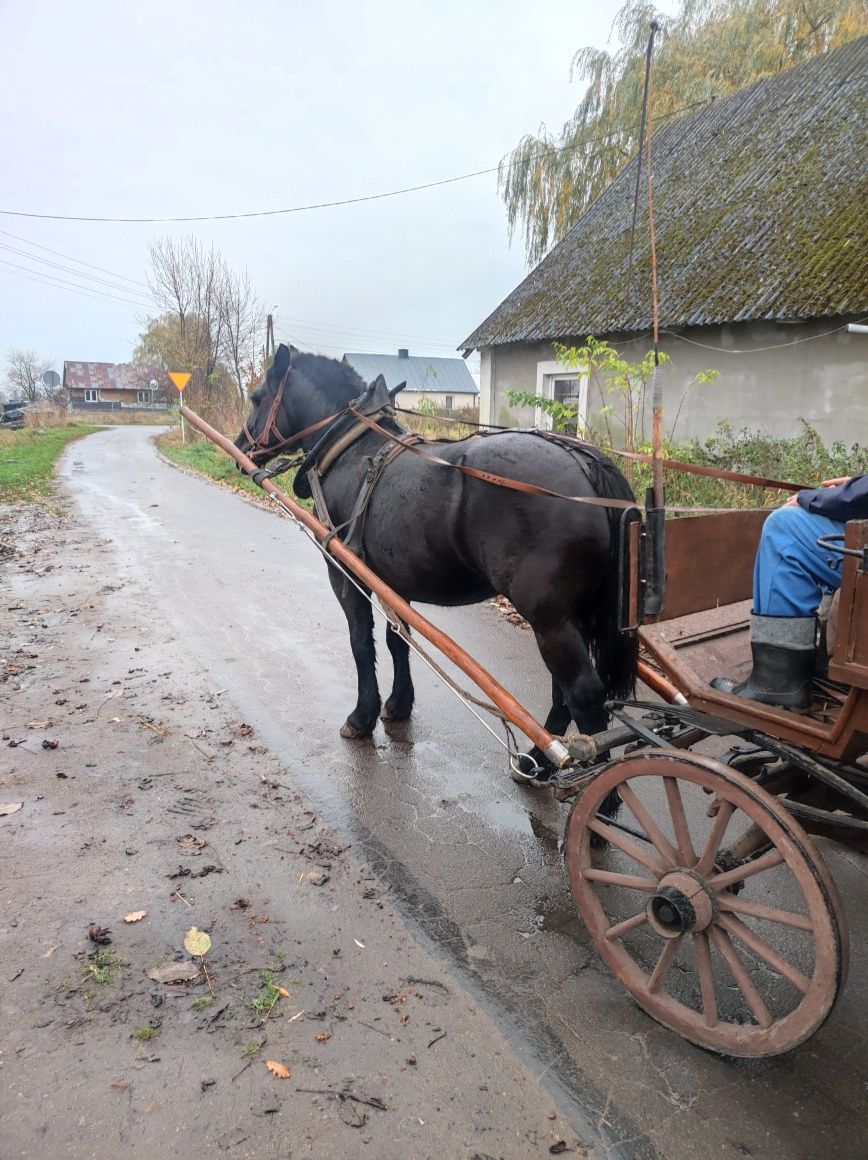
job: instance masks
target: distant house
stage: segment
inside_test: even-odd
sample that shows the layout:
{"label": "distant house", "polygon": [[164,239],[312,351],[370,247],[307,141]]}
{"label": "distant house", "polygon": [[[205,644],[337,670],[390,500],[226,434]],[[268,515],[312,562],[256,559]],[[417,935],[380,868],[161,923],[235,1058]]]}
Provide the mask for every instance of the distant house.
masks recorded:
{"label": "distant house", "polygon": [[168,406],[171,383],[165,370],[161,367],[132,364],[114,364],[102,362],[64,361],[63,388],[67,393],[70,408],[80,410],[119,410],[126,409],[165,410]]}
{"label": "distant house", "polygon": [[[721,420],[776,435],[794,435],[803,416],[828,440],[868,441],[868,337],[846,332],[845,324],[868,316],[868,154],[864,147],[866,97],[868,93],[868,36],[767,79],[657,129],[653,138],[654,192],[660,296],[661,347],[673,360],[661,373],[668,426],[682,405],[675,438],[706,437]],[[633,160],[534,270],[461,345],[481,352],[481,420],[521,426],[535,421],[534,409],[511,407],[507,395],[510,388],[573,401],[591,424],[603,403],[579,371],[566,371],[556,359],[553,342],[579,346],[588,334],[615,343],[626,360],[637,361],[651,347],[652,305],[646,174],[643,166],[632,273],[628,269],[637,162]],[[708,367],[721,373],[714,384],[693,385],[696,373]]]}
{"label": "distant house", "polygon": [[353,367],[366,382],[370,383],[382,374],[390,391],[404,381],[408,386],[397,395],[398,406],[416,410],[423,399],[439,409],[458,410],[476,407],[479,400],[479,388],[462,358],[411,356],[407,348],[400,348],[396,355],[349,353],[344,355],[343,361]]}

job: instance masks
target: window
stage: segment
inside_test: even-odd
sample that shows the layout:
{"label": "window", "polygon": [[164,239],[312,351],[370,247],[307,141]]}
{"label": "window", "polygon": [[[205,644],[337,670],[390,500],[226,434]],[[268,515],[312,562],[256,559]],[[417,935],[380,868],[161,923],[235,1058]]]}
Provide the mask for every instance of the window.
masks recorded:
{"label": "window", "polygon": [[137,393],[137,401],[141,404],[150,404],[152,401],[152,393],[149,389],[140,390]]}
{"label": "window", "polygon": [[453,408],[454,400],[454,396],[446,395],[445,398],[445,405],[447,410],[451,411]]}
{"label": "window", "polygon": [[99,401],[99,389],[91,388],[89,389],[85,389],[84,394],[84,401],[94,403]]}
{"label": "window", "polygon": [[[565,403],[575,415],[575,420],[570,420],[568,427],[571,433],[584,434],[587,417],[588,376],[580,370],[574,373],[566,370],[562,363],[556,361],[538,362],[536,391],[537,395]],[[553,420],[538,407],[536,411],[535,422],[536,426],[545,429],[551,429]]]}

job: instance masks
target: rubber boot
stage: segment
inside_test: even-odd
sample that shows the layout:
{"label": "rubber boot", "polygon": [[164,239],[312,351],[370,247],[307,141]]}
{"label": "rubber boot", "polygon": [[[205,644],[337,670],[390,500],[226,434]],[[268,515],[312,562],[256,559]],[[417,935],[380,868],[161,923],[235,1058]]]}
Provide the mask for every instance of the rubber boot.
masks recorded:
{"label": "rubber boot", "polygon": [[816,617],[773,617],[753,613],[750,632],[754,668],[747,680],[738,684],[727,678],[719,677],[710,682],[714,688],[766,704],[801,710],[809,706],[816,659]]}

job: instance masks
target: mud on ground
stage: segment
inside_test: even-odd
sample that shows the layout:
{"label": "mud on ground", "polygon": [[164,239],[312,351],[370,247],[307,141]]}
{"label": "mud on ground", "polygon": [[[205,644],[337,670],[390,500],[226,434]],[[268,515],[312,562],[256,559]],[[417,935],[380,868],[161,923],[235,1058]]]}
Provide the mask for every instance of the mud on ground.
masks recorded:
{"label": "mud on ground", "polygon": [[[144,578],[119,571],[112,545],[95,539],[71,513],[49,506],[0,509],[0,794],[0,828],[0,1112],[3,1158],[160,1156],[451,1158],[516,1160],[552,1154],[591,1155],[486,1015],[408,932],[377,879],[339,842],[281,766],[169,632]],[[213,944],[203,959],[185,951],[184,934],[194,926],[208,932]],[[290,1070],[287,1079],[271,1073],[269,1061]]]}

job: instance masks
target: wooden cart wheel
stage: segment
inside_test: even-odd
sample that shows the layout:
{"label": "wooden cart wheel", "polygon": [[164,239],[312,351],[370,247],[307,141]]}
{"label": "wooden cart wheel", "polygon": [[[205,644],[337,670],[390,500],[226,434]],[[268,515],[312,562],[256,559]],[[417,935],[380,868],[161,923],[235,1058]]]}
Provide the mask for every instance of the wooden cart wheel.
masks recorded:
{"label": "wooden cart wheel", "polygon": [[[733,1057],[763,1057],[785,1052],[809,1038],[826,1020],[845,981],[847,964],[846,928],[840,900],[828,869],[807,834],[775,798],[745,776],[712,759],[681,751],[663,749],[631,756],[610,764],[590,783],[572,809],[566,828],[564,851],[574,901],[602,957],[648,1015],[694,1043]],[[624,802],[614,825],[597,815],[600,804],[616,788]],[[605,849],[591,847],[593,834],[608,841]]]}

